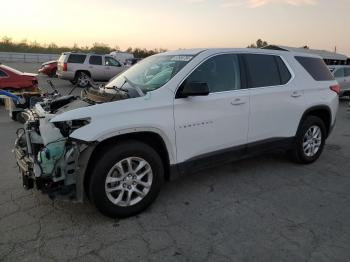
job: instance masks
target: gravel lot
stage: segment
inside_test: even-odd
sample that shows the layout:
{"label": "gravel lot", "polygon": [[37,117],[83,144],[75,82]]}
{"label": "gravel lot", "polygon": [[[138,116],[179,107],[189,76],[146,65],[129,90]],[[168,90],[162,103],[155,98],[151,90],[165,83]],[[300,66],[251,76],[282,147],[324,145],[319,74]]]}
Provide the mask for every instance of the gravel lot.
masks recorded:
{"label": "gravel lot", "polygon": [[[312,165],[304,166],[291,163],[282,154],[271,154],[238,162],[192,174],[174,181],[166,183],[157,201],[147,210],[138,216],[122,220],[114,220],[103,216],[89,203],[79,204],[49,200],[46,195],[22,189],[21,182],[11,150],[14,142],[15,131],[21,125],[10,120],[4,108],[0,105],[0,167],[0,261],[247,261],[316,261],[350,261],[350,113],[346,112],[347,100],[342,100],[338,115],[337,124],[320,159]],[[12,65],[24,71],[34,72],[38,65],[28,64]],[[58,87],[66,93],[70,88],[70,83],[54,79]],[[40,84],[45,85],[46,77],[40,77]]]}

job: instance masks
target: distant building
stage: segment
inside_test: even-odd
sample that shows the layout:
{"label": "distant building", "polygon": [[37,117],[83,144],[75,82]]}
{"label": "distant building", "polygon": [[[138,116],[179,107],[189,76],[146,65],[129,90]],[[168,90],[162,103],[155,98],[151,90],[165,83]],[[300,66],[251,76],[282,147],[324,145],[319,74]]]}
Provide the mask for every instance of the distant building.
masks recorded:
{"label": "distant building", "polygon": [[316,54],[322,57],[327,65],[342,65],[349,64],[350,66],[350,58],[349,58],[345,55],[333,52],[322,50],[311,49],[305,48],[300,48],[290,47],[278,45],[269,45],[263,48],[266,49],[270,49],[279,50],[290,51],[299,52],[303,53]]}

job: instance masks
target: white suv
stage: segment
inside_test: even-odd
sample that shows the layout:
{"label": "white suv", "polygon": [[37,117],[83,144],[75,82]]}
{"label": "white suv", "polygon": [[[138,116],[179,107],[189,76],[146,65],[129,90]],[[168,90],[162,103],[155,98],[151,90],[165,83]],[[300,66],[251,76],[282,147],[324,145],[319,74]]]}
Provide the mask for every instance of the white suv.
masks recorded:
{"label": "white suv", "polygon": [[329,66],[329,68],[333,74],[335,78],[339,84],[341,89],[340,94],[340,96],[346,95],[350,95],[350,65],[337,65],[333,66]]}
{"label": "white suv", "polygon": [[88,86],[90,78],[96,81],[107,81],[123,71],[127,68],[118,61],[109,55],[89,54],[83,53],[67,52],[62,54],[58,60],[57,69],[56,73],[59,78],[71,81],[74,84],[76,84],[80,87],[84,88]]}
{"label": "white suv", "polygon": [[[163,181],[175,175],[205,167],[238,159],[273,149],[285,149],[296,162],[307,164],[318,159],[323,149],[325,141],[334,126],[338,105],[339,87],[321,58],[317,56],[283,51],[252,49],[194,49],[163,53],[147,58],[113,79],[105,86],[84,91],[82,98],[72,102],[67,97],[67,104],[60,108],[55,105],[57,101],[37,104],[34,110],[28,112],[28,120],[23,131],[19,131],[15,149],[18,164],[23,176],[23,183],[26,188],[33,187],[34,181],[38,188],[54,197],[64,195],[82,202],[86,195],[102,213],[114,217],[124,217],[136,214],[149,206],[159,193]],[[64,104],[64,97],[59,100],[60,107]]]}

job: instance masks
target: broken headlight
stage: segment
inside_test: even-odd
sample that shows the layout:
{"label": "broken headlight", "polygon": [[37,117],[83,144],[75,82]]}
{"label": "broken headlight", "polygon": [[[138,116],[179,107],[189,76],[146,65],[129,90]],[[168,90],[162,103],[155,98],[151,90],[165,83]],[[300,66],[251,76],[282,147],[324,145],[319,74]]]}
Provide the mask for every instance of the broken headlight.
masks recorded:
{"label": "broken headlight", "polygon": [[72,132],[80,128],[89,124],[91,120],[90,118],[85,118],[81,119],[78,119],[60,122],[55,122],[54,125],[59,129],[61,133],[64,137],[68,137]]}

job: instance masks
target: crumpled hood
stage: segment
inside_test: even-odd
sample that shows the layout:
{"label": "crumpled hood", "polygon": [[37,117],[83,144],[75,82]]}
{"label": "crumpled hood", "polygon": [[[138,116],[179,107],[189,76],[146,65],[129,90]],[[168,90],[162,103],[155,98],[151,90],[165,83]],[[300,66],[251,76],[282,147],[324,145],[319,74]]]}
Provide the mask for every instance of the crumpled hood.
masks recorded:
{"label": "crumpled hood", "polygon": [[128,112],[131,108],[135,109],[133,110],[141,108],[145,101],[147,96],[143,96],[145,97],[132,98],[116,101],[92,105],[86,102],[81,100],[77,100],[61,108],[57,113],[55,117],[51,119],[51,122],[59,122],[72,120],[84,118],[95,118],[104,117],[107,115],[119,113],[127,110]]}

